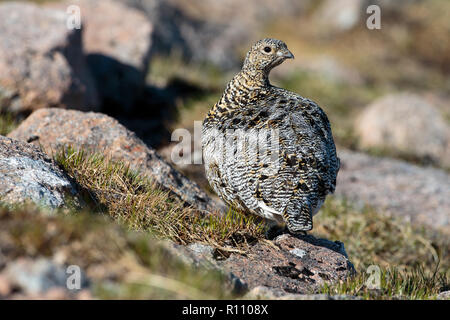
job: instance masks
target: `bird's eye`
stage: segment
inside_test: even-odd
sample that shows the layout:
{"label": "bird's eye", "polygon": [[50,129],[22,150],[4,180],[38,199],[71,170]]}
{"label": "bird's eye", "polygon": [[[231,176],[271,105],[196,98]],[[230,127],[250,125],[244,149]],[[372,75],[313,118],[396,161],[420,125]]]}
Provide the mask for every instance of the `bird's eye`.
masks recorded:
{"label": "bird's eye", "polygon": [[263,50],[267,53],[270,53],[271,52],[271,48],[267,46],[266,47],[265,46]]}

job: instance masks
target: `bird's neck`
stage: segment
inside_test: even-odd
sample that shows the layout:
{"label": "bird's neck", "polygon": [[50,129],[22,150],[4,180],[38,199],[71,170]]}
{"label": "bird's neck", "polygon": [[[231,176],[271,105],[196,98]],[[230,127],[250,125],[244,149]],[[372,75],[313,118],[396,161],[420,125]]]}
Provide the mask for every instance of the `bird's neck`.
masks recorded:
{"label": "bird's neck", "polygon": [[268,73],[262,71],[243,68],[238,74],[237,73],[228,84],[223,94],[216,107],[226,107],[226,109],[230,109],[244,107],[262,95],[264,95],[271,86],[268,77]]}
{"label": "bird's neck", "polygon": [[244,66],[241,71],[237,74],[233,80],[237,80],[242,86],[244,86],[250,90],[254,90],[263,89],[270,86],[269,77],[269,72],[265,70],[253,69],[255,68]]}

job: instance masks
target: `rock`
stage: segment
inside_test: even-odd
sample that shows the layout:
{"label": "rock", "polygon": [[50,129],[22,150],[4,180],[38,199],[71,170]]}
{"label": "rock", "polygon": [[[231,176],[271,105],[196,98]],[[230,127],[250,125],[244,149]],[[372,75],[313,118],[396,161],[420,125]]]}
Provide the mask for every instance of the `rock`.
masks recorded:
{"label": "rock", "polygon": [[[81,201],[77,198],[76,187],[58,166],[50,159],[32,145],[15,140],[0,136],[0,202],[11,204],[22,203],[30,200],[38,204],[47,206],[51,208],[57,208],[62,207],[68,204],[69,200],[75,204]],[[73,197],[68,198],[69,195]]]}
{"label": "rock", "polygon": [[408,93],[401,93],[386,96],[379,99],[367,106],[356,122],[355,127],[355,131],[359,139],[360,147],[365,149],[372,148],[376,148],[384,150],[389,150],[398,153],[416,156],[422,158],[429,159],[433,162],[441,165],[450,167],[450,127],[438,110],[424,99],[417,95]]}
{"label": "rock", "polygon": [[12,292],[13,288],[13,287],[9,280],[5,275],[1,274],[0,275],[0,298],[6,297],[7,296]]}
{"label": "rock", "polygon": [[374,12],[367,13],[367,8],[372,5],[376,5],[379,6],[381,14],[381,23],[383,23],[383,19],[397,19],[404,12],[406,7],[421,0],[399,0],[395,1],[385,0],[325,0],[327,1],[322,1],[313,16],[313,22],[317,30],[326,36],[334,35],[348,31],[355,27],[366,28],[366,19]]}
{"label": "rock", "polygon": [[[8,264],[3,273],[12,284],[24,293],[28,295],[36,295],[46,293],[50,294],[49,298],[53,297],[59,299],[64,298],[65,293],[68,291],[80,291],[67,289],[67,284],[68,274],[66,274],[66,270],[63,266],[55,264],[50,260],[46,258],[31,259],[27,258],[20,258]],[[84,289],[89,285],[83,273],[80,280],[80,289]]]}
{"label": "rock", "polygon": [[447,172],[438,169],[421,167],[398,160],[370,156],[365,154],[341,149],[337,152],[341,160],[341,166],[337,180],[336,195],[346,198],[354,204],[359,205],[369,204],[383,212],[396,216],[400,216],[414,223],[424,223],[433,227],[450,231],[450,176]]}
{"label": "rock", "polygon": [[45,107],[52,107],[71,108],[83,110],[97,110],[99,103],[94,81],[87,67],[82,49],[80,29],[69,30],[66,26],[67,15],[64,11],[41,8],[33,4],[8,2],[0,4],[0,105],[10,111],[15,112],[30,111]]}
{"label": "rock", "polygon": [[[209,62],[220,66],[226,69],[234,68],[238,63],[237,55],[233,51],[236,49],[235,44],[227,42],[229,47],[225,52],[219,52],[218,47],[219,43],[218,39],[226,40],[228,28],[217,23],[195,18],[188,15],[174,3],[158,0],[125,0],[126,3],[143,11],[154,24],[153,53],[163,55],[167,55],[173,53],[179,54],[188,61],[199,62]],[[233,33],[232,37],[237,36]]]}
{"label": "rock", "polygon": [[270,288],[263,286],[259,286],[254,288],[245,295],[243,299],[253,299],[276,300],[351,300],[360,299],[354,296],[344,295],[338,295],[332,296],[325,294],[297,294],[287,293],[281,290],[274,288]]}
{"label": "rock", "polygon": [[288,234],[282,234],[272,241],[260,241],[256,244],[251,246],[246,254],[234,253],[219,259],[213,247],[207,245],[196,243],[186,246],[169,243],[165,243],[165,247],[170,253],[179,258],[186,264],[199,268],[204,268],[221,272],[226,276],[230,291],[240,295],[247,294],[243,298],[256,299],[265,296],[269,299],[275,298],[280,299],[338,299],[347,297],[335,297],[306,295],[317,289],[325,283],[344,279],[349,275],[355,272],[354,268],[348,258],[342,243],[319,239],[309,236],[295,237]]}
{"label": "rock", "polygon": [[80,7],[81,12],[83,31],[83,44],[89,67],[96,80],[98,89],[104,105],[110,108],[114,104],[115,108],[122,112],[129,111],[142,93],[144,86],[149,64],[153,26],[143,13],[117,1],[109,0],[80,0],[75,2],[69,1],[47,4],[51,7],[65,8],[74,4]]}
{"label": "rock", "polygon": [[309,1],[300,2],[293,0],[284,0],[276,2],[266,0],[262,1],[254,0],[245,1],[233,0],[220,1],[208,0],[196,0],[187,2],[179,0],[122,0],[128,4],[145,12],[154,25],[154,52],[158,54],[176,53],[180,54],[189,61],[211,63],[223,69],[231,69],[240,67],[242,58],[239,51],[242,45],[247,45],[255,39],[264,35],[257,34],[257,30],[261,30],[277,17],[281,16],[285,17],[294,15],[303,9]]}
{"label": "rock", "polygon": [[161,158],[155,150],[147,146],[132,132],[128,130],[114,119],[103,114],[90,112],[86,113],[72,110],[52,109],[42,109],[33,113],[17,128],[9,134],[10,137],[25,141],[33,140],[33,144],[42,145],[46,151],[57,150],[66,145],[71,145],[77,149],[81,148],[97,152],[106,152],[111,155],[114,160],[129,163],[131,167],[138,170],[156,181],[162,188],[171,192],[187,203],[202,210],[213,210],[222,209],[222,205],[214,201],[193,182],[188,179]]}
{"label": "rock", "polygon": [[450,289],[449,291],[445,291],[438,294],[437,299],[440,300],[450,300]]}
{"label": "rock", "polygon": [[211,246],[199,243],[193,243],[186,246],[173,243],[174,242],[165,241],[160,244],[169,252],[173,255],[180,259],[184,263],[196,267],[202,267],[208,269],[220,269],[214,257],[214,248]]}
{"label": "rock", "polygon": [[[323,239],[319,239],[309,236],[294,237],[288,234],[284,234],[274,239],[271,246],[264,242],[259,242],[250,248],[248,255],[232,254],[226,260],[218,261],[219,266],[225,270],[232,273],[247,285],[250,290],[260,286],[273,288],[284,294],[304,294],[309,293],[327,282],[342,280],[354,272],[354,267],[348,259],[342,244],[333,242]],[[304,255],[295,254],[300,250],[304,251]]]}
{"label": "rock", "polygon": [[354,27],[360,20],[365,10],[363,6],[364,0],[328,0],[323,2],[315,14],[314,18],[319,28],[328,33],[336,33],[346,31]]}

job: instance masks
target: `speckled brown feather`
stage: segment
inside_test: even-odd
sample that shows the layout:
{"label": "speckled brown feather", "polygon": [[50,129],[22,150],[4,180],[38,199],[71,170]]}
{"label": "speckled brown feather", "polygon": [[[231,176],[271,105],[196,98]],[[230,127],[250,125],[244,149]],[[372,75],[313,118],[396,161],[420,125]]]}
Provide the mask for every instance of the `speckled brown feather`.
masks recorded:
{"label": "speckled brown feather", "polygon": [[[247,54],[242,70],[229,82],[221,98],[210,111],[203,123],[203,135],[202,139],[206,174],[211,186],[226,203],[246,212],[253,213],[278,222],[284,221],[291,232],[298,232],[312,229],[312,217],[319,209],[328,193],[334,192],[339,164],[328,118],[321,108],[312,101],[292,92],[272,86],[268,79],[269,71],[287,58],[293,57],[283,42],[275,39],[264,39],[257,42]],[[267,150],[262,151],[254,148],[257,141],[267,142]],[[268,46],[272,52],[266,52]]]}

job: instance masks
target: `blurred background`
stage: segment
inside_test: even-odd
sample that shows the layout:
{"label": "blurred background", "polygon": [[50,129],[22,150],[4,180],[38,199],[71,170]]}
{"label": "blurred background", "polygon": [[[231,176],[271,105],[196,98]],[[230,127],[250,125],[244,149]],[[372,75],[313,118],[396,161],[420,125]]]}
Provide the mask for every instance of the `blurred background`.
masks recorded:
{"label": "blurred background", "polygon": [[[65,26],[33,24],[31,12],[22,19],[3,19],[2,38],[21,33],[17,38],[22,51],[18,53],[14,39],[2,39],[3,54],[0,97],[2,114],[0,133],[5,134],[32,110],[52,106],[102,112],[115,117],[155,148],[161,148],[170,144],[170,132],[179,127],[192,129],[194,120],[201,121],[208,110],[219,98],[227,82],[240,68],[244,56],[250,45],[262,37],[273,37],[285,41],[296,58],[283,64],[272,72],[271,83],[298,93],[317,102],[328,114],[337,143],[342,147],[401,158],[415,163],[450,168],[449,137],[450,106],[448,100],[450,92],[450,41],[449,2],[444,0],[402,0],[398,1],[340,0],[331,1],[289,0],[275,1],[199,0],[186,1],[170,0],[127,0],[81,1],[33,1],[45,8],[54,8],[66,13],[66,21],[79,12],[68,9],[71,4],[81,8],[82,34],[68,45],[68,63],[75,68],[67,70],[59,65],[29,74],[18,55],[27,53],[22,41],[29,39],[32,50],[49,50],[44,43],[72,36]],[[377,4],[381,10],[380,29],[369,30],[365,23],[372,14],[365,12],[370,4]],[[57,73],[72,73],[62,80],[71,84],[61,85]],[[45,69],[45,61],[35,61],[35,69]],[[38,85],[32,82],[34,77],[44,80]],[[27,88],[15,88],[25,82]]]}
{"label": "blurred background", "polygon": [[[318,103],[328,115],[340,157],[344,159],[337,190],[356,203],[360,200],[392,213],[397,210],[407,217],[414,210],[425,218],[417,219],[439,229],[449,230],[450,110],[450,0],[246,0],[74,0],[50,1],[0,1],[0,135],[7,135],[35,110],[50,107],[100,112],[114,117],[170,162],[172,149],[178,142],[171,141],[171,133],[178,128],[185,128],[193,133],[195,121],[202,121],[208,111],[220,97],[227,83],[240,68],[245,54],[252,44],[262,38],[273,37],[284,41],[295,57],[273,70],[270,79],[273,84],[295,92]],[[175,166],[211,194],[201,165]],[[366,22],[373,14],[366,11],[370,4],[380,7],[379,29],[369,29]],[[429,201],[434,211],[432,216],[427,205],[421,208],[407,202],[417,194],[417,201]],[[353,233],[349,229],[347,234],[331,234],[340,239]],[[408,252],[408,263],[418,258]],[[414,190],[404,193],[415,182]],[[329,230],[318,229],[329,237]],[[427,192],[422,198],[419,194],[423,189]],[[443,246],[448,251],[448,237]],[[360,178],[361,184],[351,185]]]}

